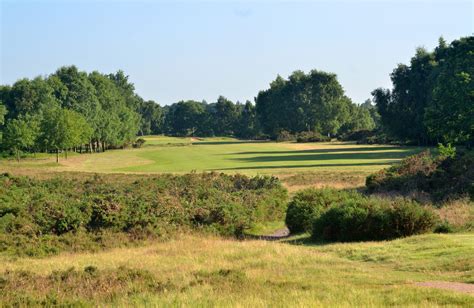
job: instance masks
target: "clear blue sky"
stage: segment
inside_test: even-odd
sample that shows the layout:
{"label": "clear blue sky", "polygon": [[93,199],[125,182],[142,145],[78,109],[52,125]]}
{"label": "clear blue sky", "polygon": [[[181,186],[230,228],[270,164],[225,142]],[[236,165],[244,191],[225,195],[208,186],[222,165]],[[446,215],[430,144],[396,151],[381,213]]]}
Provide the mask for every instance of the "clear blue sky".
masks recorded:
{"label": "clear blue sky", "polygon": [[214,101],[220,95],[239,101],[251,100],[279,74],[286,78],[292,71],[299,69],[306,71],[317,69],[336,73],[348,96],[356,102],[363,102],[375,87],[390,87],[389,75],[397,63],[407,63],[417,47],[422,46],[432,50],[441,34],[448,41],[473,34],[473,1],[441,0],[423,1],[246,1],[92,1],[15,1],[1,0],[1,51],[0,84],[10,84],[21,78],[49,74],[61,66],[74,64],[85,71],[97,70],[106,73],[124,70],[136,87],[137,92],[145,99],[152,99],[163,105],[186,99]]}

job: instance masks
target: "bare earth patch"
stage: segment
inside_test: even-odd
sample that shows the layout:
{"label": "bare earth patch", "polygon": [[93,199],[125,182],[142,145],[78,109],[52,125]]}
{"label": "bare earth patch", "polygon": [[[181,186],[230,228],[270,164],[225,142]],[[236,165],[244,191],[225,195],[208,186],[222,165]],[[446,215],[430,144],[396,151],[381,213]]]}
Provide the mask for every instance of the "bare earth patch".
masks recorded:
{"label": "bare earth patch", "polygon": [[428,282],[420,282],[415,284],[418,286],[427,287],[432,288],[448,290],[459,292],[467,294],[474,295],[474,284],[456,282],[434,281],[430,281]]}

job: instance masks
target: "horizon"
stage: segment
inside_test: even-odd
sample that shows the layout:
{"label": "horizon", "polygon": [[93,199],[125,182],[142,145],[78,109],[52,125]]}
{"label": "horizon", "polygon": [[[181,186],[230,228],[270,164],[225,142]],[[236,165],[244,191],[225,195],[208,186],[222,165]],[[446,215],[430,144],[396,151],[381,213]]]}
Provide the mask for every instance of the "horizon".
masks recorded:
{"label": "horizon", "polygon": [[254,101],[254,97],[279,75],[285,78],[295,70],[309,71],[315,69],[336,74],[347,95],[357,104],[371,97],[370,92],[379,87],[391,88],[390,74],[398,63],[408,63],[418,46],[431,50],[436,47],[441,36],[449,43],[458,38],[473,35],[473,5],[471,1],[405,1],[403,6],[390,1],[376,2],[369,1],[307,2],[290,3],[285,1],[271,4],[267,1],[241,1],[228,3],[182,1],[176,4],[167,1],[131,3],[127,1],[105,1],[97,3],[86,1],[59,3],[55,1],[1,1],[1,55],[0,84],[13,84],[17,79],[48,75],[61,66],[76,65],[80,70],[112,73],[122,69],[134,84],[137,93],[146,100],[152,100],[163,106],[183,100],[214,102],[220,94],[233,101]]}

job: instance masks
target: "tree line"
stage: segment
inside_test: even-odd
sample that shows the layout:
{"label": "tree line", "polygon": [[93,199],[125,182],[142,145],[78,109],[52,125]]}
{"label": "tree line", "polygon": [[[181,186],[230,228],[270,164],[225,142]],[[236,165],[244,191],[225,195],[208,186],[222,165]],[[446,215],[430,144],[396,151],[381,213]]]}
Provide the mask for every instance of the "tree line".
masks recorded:
{"label": "tree line", "polygon": [[141,102],[127,76],[121,71],[114,74],[105,75],[95,71],[89,74],[78,70],[75,66],[60,68],[54,73],[46,77],[38,77],[32,80],[24,79],[19,80],[11,86],[0,86],[0,121],[2,133],[1,147],[15,153],[18,159],[21,151],[38,152],[56,152],[72,150],[82,152],[93,152],[104,151],[109,148],[122,147],[134,141],[139,129],[140,116],[137,111]]}
{"label": "tree line", "polygon": [[55,152],[59,160],[59,153],[71,151],[91,153],[129,146],[141,135],[160,134],[179,136],[232,136],[248,139],[262,139],[275,138],[283,131],[294,133],[305,131],[316,131],[330,135],[360,129],[372,129],[375,125],[368,108],[353,104],[344,92],[335,75],[317,71],[306,74],[297,70],[286,80],[278,76],[268,89],[259,93],[254,104],[249,101],[244,103],[234,102],[222,96],[215,102],[182,101],[163,107],[153,101],[144,101],[135,91],[134,86],[122,71],[112,74],[103,74],[96,71],[89,73],[78,70],[75,66],[60,68],[50,76],[19,80],[12,85],[0,86],[0,114],[1,148],[14,153],[19,160],[21,152]]}
{"label": "tree line", "polygon": [[123,148],[134,143],[138,135],[163,134],[178,136],[231,136],[248,139],[278,139],[278,136],[317,133],[328,138],[369,131],[386,134],[399,141],[429,144],[440,142],[472,145],[474,136],[474,39],[472,36],[453,41],[449,46],[442,38],[433,53],[419,47],[409,65],[399,64],[391,75],[393,90],[378,88],[372,92],[375,107],[369,99],[362,104],[355,104],[346,95],[335,74],[314,70],[307,73],[295,71],[286,79],[279,76],[271,82],[269,88],[258,93],[254,102],[233,102],[221,95],[216,102],[196,101],[182,101],[163,107],[151,100],[146,101],[137,94],[133,85],[122,70],[112,74],[79,71],[76,66],[62,67],[49,76],[18,80],[12,85],[0,85],[0,150],[13,152],[19,160],[21,152],[65,152],[72,151],[93,153],[113,148]]}
{"label": "tree line", "polygon": [[422,144],[448,143],[465,144],[471,147],[474,143],[474,36],[457,39],[450,44],[440,37],[438,46],[431,52],[419,47],[408,65],[400,63],[393,71],[391,75],[393,90],[378,88],[372,92],[374,102],[381,117],[381,121],[384,131],[398,140]]}

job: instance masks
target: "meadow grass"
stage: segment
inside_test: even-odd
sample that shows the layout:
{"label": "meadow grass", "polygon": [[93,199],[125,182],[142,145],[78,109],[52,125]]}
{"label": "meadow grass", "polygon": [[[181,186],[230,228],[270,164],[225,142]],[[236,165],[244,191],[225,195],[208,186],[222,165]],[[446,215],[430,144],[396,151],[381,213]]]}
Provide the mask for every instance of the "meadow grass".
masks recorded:
{"label": "meadow grass", "polygon": [[[163,243],[154,243],[134,248],[120,248],[94,253],[63,254],[43,259],[0,257],[0,273],[4,273],[2,278],[4,291],[0,296],[4,303],[47,301],[52,299],[57,303],[81,303],[87,305],[112,305],[117,306],[142,305],[263,307],[268,306],[284,307],[289,306],[376,306],[387,305],[410,306],[433,306],[450,305],[470,307],[474,304],[474,297],[466,294],[415,286],[416,282],[437,280],[467,282],[474,281],[473,263],[474,247],[474,234],[454,234],[450,235],[425,235],[385,242],[314,245],[306,245],[301,241],[274,242],[260,241],[239,241],[208,236],[184,235]],[[28,283],[22,283],[22,277],[28,277]]]}

